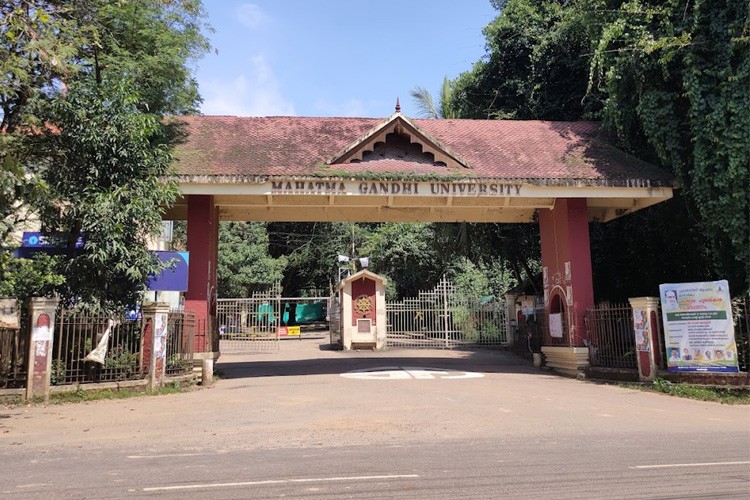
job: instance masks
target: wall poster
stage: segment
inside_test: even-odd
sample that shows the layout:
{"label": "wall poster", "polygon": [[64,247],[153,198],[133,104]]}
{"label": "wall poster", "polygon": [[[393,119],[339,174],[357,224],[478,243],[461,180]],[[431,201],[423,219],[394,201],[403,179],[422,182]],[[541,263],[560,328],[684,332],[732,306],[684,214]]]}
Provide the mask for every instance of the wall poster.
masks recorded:
{"label": "wall poster", "polygon": [[563,330],[562,313],[550,313],[549,316],[549,333],[551,337],[556,338],[563,338]]}

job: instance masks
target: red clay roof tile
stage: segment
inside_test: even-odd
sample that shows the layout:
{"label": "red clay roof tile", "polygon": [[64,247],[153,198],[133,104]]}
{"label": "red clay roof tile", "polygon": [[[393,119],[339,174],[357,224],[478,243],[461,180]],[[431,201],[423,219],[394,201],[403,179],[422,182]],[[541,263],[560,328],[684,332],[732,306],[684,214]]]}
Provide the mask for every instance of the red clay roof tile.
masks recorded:
{"label": "red clay roof tile", "polygon": [[328,166],[324,163],[386,120],[369,118],[274,117],[255,118],[220,116],[185,116],[172,118],[170,122],[177,125],[182,139],[175,152],[177,174],[181,176],[296,177],[319,175],[360,175],[366,172],[370,175],[446,175],[455,174],[478,179],[522,179],[527,182],[548,184],[657,185],[673,185],[673,177],[660,169],[627,154],[607,142],[596,123],[494,120],[459,120],[409,119],[418,129],[463,159],[469,168],[453,169],[416,160],[411,156],[400,159],[389,155],[366,161]]}

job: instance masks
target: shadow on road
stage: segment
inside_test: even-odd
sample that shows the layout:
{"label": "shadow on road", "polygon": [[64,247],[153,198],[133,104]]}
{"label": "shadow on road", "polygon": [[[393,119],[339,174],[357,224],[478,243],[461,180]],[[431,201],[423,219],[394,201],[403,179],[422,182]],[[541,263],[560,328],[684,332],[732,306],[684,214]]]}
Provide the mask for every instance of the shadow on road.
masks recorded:
{"label": "shadow on road", "polygon": [[[311,375],[339,374],[354,370],[363,370],[390,367],[408,367],[429,368],[454,371],[465,371],[485,373],[515,373],[549,375],[532,366],[529,361],[510,352],[486,350],[419,351],[413,355],[406,354],[403,350],[375,352],[363,351],[329,351],[322,345],[316,356],[311,349],[310,356],[299,359],[271,359],[276,353],[253,355],[258,360],[247,360],[248,356],[234,355],[222,356],[216,365],[222,379]],[[319,357],[321,351],[327,351],[324,357]]]}

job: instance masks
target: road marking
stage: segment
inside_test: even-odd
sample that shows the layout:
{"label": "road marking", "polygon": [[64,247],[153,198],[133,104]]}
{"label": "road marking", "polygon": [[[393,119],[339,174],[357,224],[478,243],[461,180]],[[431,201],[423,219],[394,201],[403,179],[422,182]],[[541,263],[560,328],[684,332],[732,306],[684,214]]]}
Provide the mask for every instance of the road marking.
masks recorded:
{"label": "road marking", "polygon": [[243,486],[256,486],[282,484],[314,483],[327,482],[359,481],[376,480],[407,479],[415,479],[420,477],[414,473],[409,475],[390,475],[368,476],[332,477],[324,478],[305,478],[278,480],[266,480],[241,482],[202,484],[180,485],[142,488],[144,492],[151,491],[167,491],[196,489],[219,488]]}
{"label": "road marking", "polygon": [[750,461],[739,461],[737,462],[725,462],[703,463],[694,463],[672,464],[645,465],[637,466],[632,466],[628,468],[632,469],[650,469],[667,468],[690,467],[710,466],[725,465],[750,465]]}
{"label": "road marking", "polygon": [[445,379],[463,379],[482,378],[486,375],[482,373],[436,368],[387,366],[367,369],[355,370],[341,374],[343,378],[374,380],[409,380],[413,379],[420,380]]}
{"label": "road marking", "polygon": [[186,457],[215,455],[221,452],[217,452],[215,453],[190,453],[172,454],[150,455],[130,455],[125,458],[132,459],[152,459],[163,458]]}

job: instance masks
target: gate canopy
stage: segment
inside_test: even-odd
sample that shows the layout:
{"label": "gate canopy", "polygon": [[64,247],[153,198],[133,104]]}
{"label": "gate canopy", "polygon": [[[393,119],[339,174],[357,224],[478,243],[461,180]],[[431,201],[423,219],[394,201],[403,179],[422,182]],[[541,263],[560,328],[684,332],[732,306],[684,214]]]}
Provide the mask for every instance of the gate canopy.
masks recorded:
{"label": "gate canopy", "polygon": [[221,220],[384,222],[388,221],[479,222],[532,222],[536,209],[553,209],[557,198],[585,198],[589,220],[607,221],[670,198],[674,184],[671,175],[612,146],[596,123],[492,120],[410,119],[398,112],[386,119],[358,118],[186,116],[169,121],[180,140],[175,152],[175,169],[182,196],[164,217],[168,219],[186,219],[188,195],[212,195]]}

